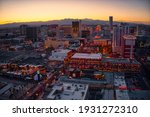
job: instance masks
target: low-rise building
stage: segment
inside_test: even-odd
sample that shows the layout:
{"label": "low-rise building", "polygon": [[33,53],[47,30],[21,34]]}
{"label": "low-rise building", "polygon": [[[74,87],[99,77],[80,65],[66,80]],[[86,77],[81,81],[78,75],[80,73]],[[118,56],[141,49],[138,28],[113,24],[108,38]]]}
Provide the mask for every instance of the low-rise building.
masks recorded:
{"label": "low-rise building", "polygon": [[52,54],[49,58],[50,61],[64,61],[67,56],[69,56],[69,55],[71,52],[71,50],[67,49],[55,49],[57,50],[53,50],[52,53]]}
{"label": "low-rise building", "polygon": [[48,37],[47,38],[44,42],[45,49],[46,48],[50,47],[57,48],[61,46],[66,47],[70,46],[69,45],[69,41],[65,39],[56,39]]}
{"label": "low-rise building", "polygon": [[129,100],[130,99],[128,94],[128,90],[117,90],[115,91],[116,95],[116,100]]}
{"label": "low-rise building", "polygon": [[47,97],[47,99],[54,100],[85,100],[87,97],[88,89],[88,85],[86,84],[81,84],[69,83],[65,83],[59,82],[61,83],[58,83],[53,86],[51,91]]}
{"label": "low-rise building", "polygon": [[82,53],[76,53],[70,58],[70,62],[69,66],[72,68],[88,69],[99,69],[100,67],[101,60],[102,58],[102,54],[98,53],[96,54]]}
{"label": "low-rise building", "polygon": [[49,58],[49,63],[51,66],[55,66],[56,67],[58,65],[62,64],[63,66],[63,62],[65,66],[70,60],[70,58],[73,54],[72,50],[66,49],[55,49],[57,50],[53,50],[51,56]]}
{"label": "low-rise building", "polygon": [[140,70],[141,65],[138,61],[134,59],[120,58],[103,58],[102,61],[101,69],[107,71],[111,71],[126,72],[139,72]]}

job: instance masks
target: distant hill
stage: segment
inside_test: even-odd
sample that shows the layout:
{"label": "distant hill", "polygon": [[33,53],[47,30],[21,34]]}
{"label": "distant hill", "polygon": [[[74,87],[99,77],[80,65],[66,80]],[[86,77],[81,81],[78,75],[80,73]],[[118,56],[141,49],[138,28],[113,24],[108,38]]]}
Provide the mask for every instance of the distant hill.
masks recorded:
{"label": "distant hill", "polygon": [[[18,27],[23,24],[25,24],[33,26],[48,25],[52,24],[67,25],[71,25],[72,21],[79,20],[80,20],[80,19],[65,18],[67,19],[57,20],[43,21],[29,22],[17,22],[5,24],[0,25],[0,28],[7,28],[14,27]],[[108,24],[108,21],[100,20],[96,20],[85,18],[86,19],[82,19],[81,18],[82,23],[84,24],[91,25],[104,24]],[[114,24],[118,24],[120,22],[114,22]]]}

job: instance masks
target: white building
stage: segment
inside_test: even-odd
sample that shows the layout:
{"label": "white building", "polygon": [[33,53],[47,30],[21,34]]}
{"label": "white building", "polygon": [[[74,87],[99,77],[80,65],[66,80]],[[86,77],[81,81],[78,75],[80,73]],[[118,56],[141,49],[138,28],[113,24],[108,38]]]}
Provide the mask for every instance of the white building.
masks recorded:
{"label": "white building", "polygon": [[56,49],[58,50],[54,50],[53,49],[52,54],[49,58],[49,60],[61,61],[65,61],[64,60],[67,56],[69,52],[70,54],[71,50],[67,49]]}
{"label": "white building", "polygon": [[58,83],[54,85],[52,89],[52,90],[47,97],[47,99],[54,100],[85,100],[87,96],[88,89],[88,85],[87,84],[83,84],[67,83]]}

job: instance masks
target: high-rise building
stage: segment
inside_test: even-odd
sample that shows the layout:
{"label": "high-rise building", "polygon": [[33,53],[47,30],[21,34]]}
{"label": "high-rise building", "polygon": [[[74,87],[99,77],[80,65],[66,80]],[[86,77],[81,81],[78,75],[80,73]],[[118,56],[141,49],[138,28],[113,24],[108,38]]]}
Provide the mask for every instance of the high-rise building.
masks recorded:
{"label": "high-rise building", "polygon": [[40,28],[40,38],[43,40],[45,40],[46,37],[48,32],[48,26],[46,25],[41,25]]}
{"label": "high-rise building", "polygon": [[38,31],[37,27],[27,27],[26,30],[26,38],[27,40],[31,40],[32,42],[36,42],[37,41]]}
{"label": "high-rise building", "polygon": [[72,24],[72,36],[75,38],[79,37],[80,29],[79,31],[80,27],[79,21],[73,21]]}
{"label": "high-rise building", "polygon": [[124,29],[124,34],[128,35],[129,33],[130,35],[130,26],[124,26],[123,31]]}
{"label": "high-rise building", "polygon": [[128,58],[133,59],[134,58],[135,50],[135,43],[136,37],[132,35],[125,35],[123,36],[124,42],[124,58]]}
{"label": "high-rise building", "polygon": [[123,56],[123,52],[124,42],[123,36],[125,35],[129,35],[130,34],[130,30],[129,32],[130,27],[128,25],[124,26],[121,25],[121,26],[114,27],[113,30],[112,45],[112,51],[113,53],[117,53],[121,55],[122,56]]}
{"label": "high-rise building", "polygon": [[146,36],[150,35],[150,26],[148,25],[143,25],[141,24],[140,26],[140,24],[136,26],[136,35],[141,35]]}
{"label": "high-rise building", "polygon": [[50,24],[52,25],[48,25],[48,36],[53,37],[59,37],[59,25],[57,24]]}
{"label": "high-rise building", "polygon": [[22,35],[26,35],[26,28],[29,26],[27,25],[20,25],[20,34]]}
{"label": "high-rise building", "polygon": [[117,53],[121,55],[122,55],[122,53],[123,47],[122,49],[123,41],[122,36],[124,35],[123,30],[123,28],[121,27],[114,27],[113,29],[113,33],[112,46],[112,51],[113,53]]}
{"label": "high-rise building", "polygon": [[109,25],[111,31],[113,28],[113,16],[109,16]]}
{"label": "high-rise building", "polygon": [[129,30],[129,34],[132,35],[137,35],[137,26],[130,26]]}
{"label": "high-rise building", "polygon": [[59,30],[59,38],[64,38],[64,30]]}
{"label": "high-rise building", "polygon": [[79,37],[81,37],[81,33],[82,29],[81,31],[82,27],[81,20],[79,20]]}

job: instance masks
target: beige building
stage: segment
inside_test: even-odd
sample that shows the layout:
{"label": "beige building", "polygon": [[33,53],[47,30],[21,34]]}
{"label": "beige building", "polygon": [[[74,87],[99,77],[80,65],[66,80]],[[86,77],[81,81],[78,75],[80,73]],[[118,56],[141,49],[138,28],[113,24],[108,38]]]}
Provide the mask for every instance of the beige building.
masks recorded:
{"label": "beige building", "polygon": [[64,25],[60,26],[59,30],[63,30],[64,32],[64,36],[71,35],[72,33],[72,26],[68,25]]}
{"label": "beige building", "polygon": [[44,43],[44,47],[46,48],[51,47],[55,48],[55,49],[61,46],[66,47],[70,46],[69,45],[69,41],[65,39],[57,39],[49,37],[47,37]]}

